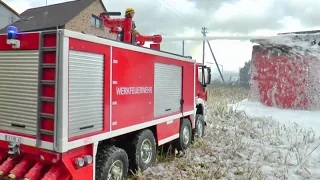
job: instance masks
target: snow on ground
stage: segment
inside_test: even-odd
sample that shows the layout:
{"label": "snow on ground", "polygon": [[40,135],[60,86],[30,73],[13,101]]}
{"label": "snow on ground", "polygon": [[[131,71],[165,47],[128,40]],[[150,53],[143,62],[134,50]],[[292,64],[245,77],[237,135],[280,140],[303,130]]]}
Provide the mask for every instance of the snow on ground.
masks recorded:
{"label": "snow on ground", "polygon": [[236,110],[241,111],[245,111],[245,112],[248,116],[263,117],[269,117],[282,123],[285,124],[297,123],[300,126],[306,128],[313,128],[315,131],[316,136],[320,136],[320,111],[313,111],[295,110],[281,109],[273,107],[268,107],[258,102],[254,102],[247,100],[249,99],[245,99],[235,104],[229,104],[228,106]]}
{"label": "snow on ground", "polygon": [[[210,89],[209,104],[209,114],[208,125],[206,129],[206,136],[201,139],[197,139],[194,143],[185,153],[183,157],[172,156],[164,152],[159,155],[157,164],[153,167],[140,174],[136,175],[141,179],[187,179],[191,180],[232,179],[253,179],[268,179],[296,180],[305,179],[320,179],[320,140],[309,126],[320,131],[317,121],[314,117],[320,117],[316,112],[287,111],[263,106],[258,103],[251,102],[244,100],[247,95],[246,91],[233,88],[223,87]],[[235,101],[240,103],[230,104]]]}
{"label": "snow on ground", "polygon": [[[275,134],[270,136],[276,138],[276,141],[267,145],[263,143],[265,149],[273,149],[273,153],[278,154],[279,158],[285,158],[285,162],[283,165],[284,170],[292,173],[288,173],[288,179],[299,179],[303,178],[314,179],[320,179],[320,137],[320,111],[313,111],[295,110],[281,109],[273,107],[268,107],[258,102],[253,102],[246,99],[234,104],[229,104],[228,107],[236,111],[243,111],[247,116],[255,118],[268,118],[272,121],[276,122],[278,127],[272,131]],[[264,165],[262,169],[266,175],[272,170],[272,166]],[[280,168],[279,166],[273,168]]]}

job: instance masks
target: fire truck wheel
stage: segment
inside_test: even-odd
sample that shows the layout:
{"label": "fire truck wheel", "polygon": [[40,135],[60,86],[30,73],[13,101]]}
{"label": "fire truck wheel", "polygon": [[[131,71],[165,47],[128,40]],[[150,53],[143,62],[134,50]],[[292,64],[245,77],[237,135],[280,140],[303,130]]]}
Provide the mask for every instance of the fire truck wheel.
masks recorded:
{"label": "fire truck wheel", "polygon": [[201,137],[203,137],[205,132],[205,124],[203,115],[199,114],[197,114],[196,117],[195,128],[195,132],[196,136]]}
{"label": "fire truck wheel", "polygon": [[155,163],[156,159],[156,144],[154,135],[152,131],[148,129],[146,129],[137,134],[136,137],[133,142],[133,149],[135,149],[131,157],[133,169],[139,169],[142,171],[146,170],[147,168],[152,166]]}
{"label": "fire truck wheel", "polygon": [[181,123],[180,128],[180,132],[179,137],[176,141],[176,147],[178,151],[183,151],[187,149],[190,146],[192,138],[192,129],[191,124],[189,120],[190,119],[184,118]]}
{"label": "fire truck wheel", "polygon": [[96,179],[99,180],[107,180],[120,179],[124,179],[127,175],[129,167],[129,162],[127,153],[122,149],[114,146],[110,146],[102,144],[101,143],[101,148],[99,145],[98,151],[96,157]]}

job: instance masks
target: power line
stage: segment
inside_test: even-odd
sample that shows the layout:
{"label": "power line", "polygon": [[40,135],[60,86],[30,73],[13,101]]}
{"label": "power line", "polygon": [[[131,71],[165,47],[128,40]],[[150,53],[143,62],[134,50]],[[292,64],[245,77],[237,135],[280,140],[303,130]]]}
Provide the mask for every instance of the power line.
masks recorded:
{"label": "power line", "polygon": [[173,6],[171,5],[173,4],[167,4],[169,3],[163,0],[157,0],[158,2],[164,6],[169,10],[178,16],[185,21],[186,21],[188,20],[186,16],[186,14],[185,14],[178,9]]}
{"label": "power line", "polygon": [[174,9],[183,19],[187,20],[188,19],[186,13],[185,13],[175,6],[177,4],[173,5],[172,1],[170,1],[162,0],[162,1]]}

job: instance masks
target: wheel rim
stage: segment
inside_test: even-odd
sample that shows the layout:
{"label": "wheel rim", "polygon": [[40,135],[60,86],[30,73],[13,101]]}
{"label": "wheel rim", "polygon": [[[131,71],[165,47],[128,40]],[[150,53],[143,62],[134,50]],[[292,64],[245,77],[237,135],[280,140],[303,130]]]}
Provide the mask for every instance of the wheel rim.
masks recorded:
{"label": "wheel rim", "polygon": [[202,137],[203,135],[203,126],[202,122],[198,120],[197,125],[197,132],[198,136]]}
{"label": "wheel rim", "polygon": [[152,158],[152,142],[151,144],[150,140],[146,139],[142,142],[141,149],[141,157],[142,161],[146,164],[150,163],[150,162]]}
{"label": "wheel rim", "polygon": [[188,127],[184,127],[183,132],[183,141],[185,145],[189,143],[190,136],[190,132]]}
{"label": "wheel rim", "polygon": [[122,179],[123,171],[123,164],[120,160],[116,160],[111,166],[108,173],[108,180],[120,180]]}

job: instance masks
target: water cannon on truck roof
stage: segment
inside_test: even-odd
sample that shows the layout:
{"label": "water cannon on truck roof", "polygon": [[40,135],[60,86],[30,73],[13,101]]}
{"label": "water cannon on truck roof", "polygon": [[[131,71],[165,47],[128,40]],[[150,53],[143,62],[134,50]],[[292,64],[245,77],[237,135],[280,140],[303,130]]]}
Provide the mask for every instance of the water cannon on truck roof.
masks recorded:
{"label": "water cannon on truck roof", "polygon": [[111,18],[111,16],[120,16],[122,12],[102,12],[104,13],[100,13],[99,17],[103,19],[104,25],[106,27],[110,29],[109,33],[114,33],[118,34],[121,32],[121,28],[124,32],[124,42],[129,43],[131,43],[132,36],[135,36],[136,41],[138,46],[142,46],[145,45],[145,42],[151,42],[153,43],[149,45],[151,49],[160,50],[160,44],[162,41],[162,36],[160,35],[152,35],[150,36],[138,34],[132,34],[132,18],[125,17],[123,18]]}

